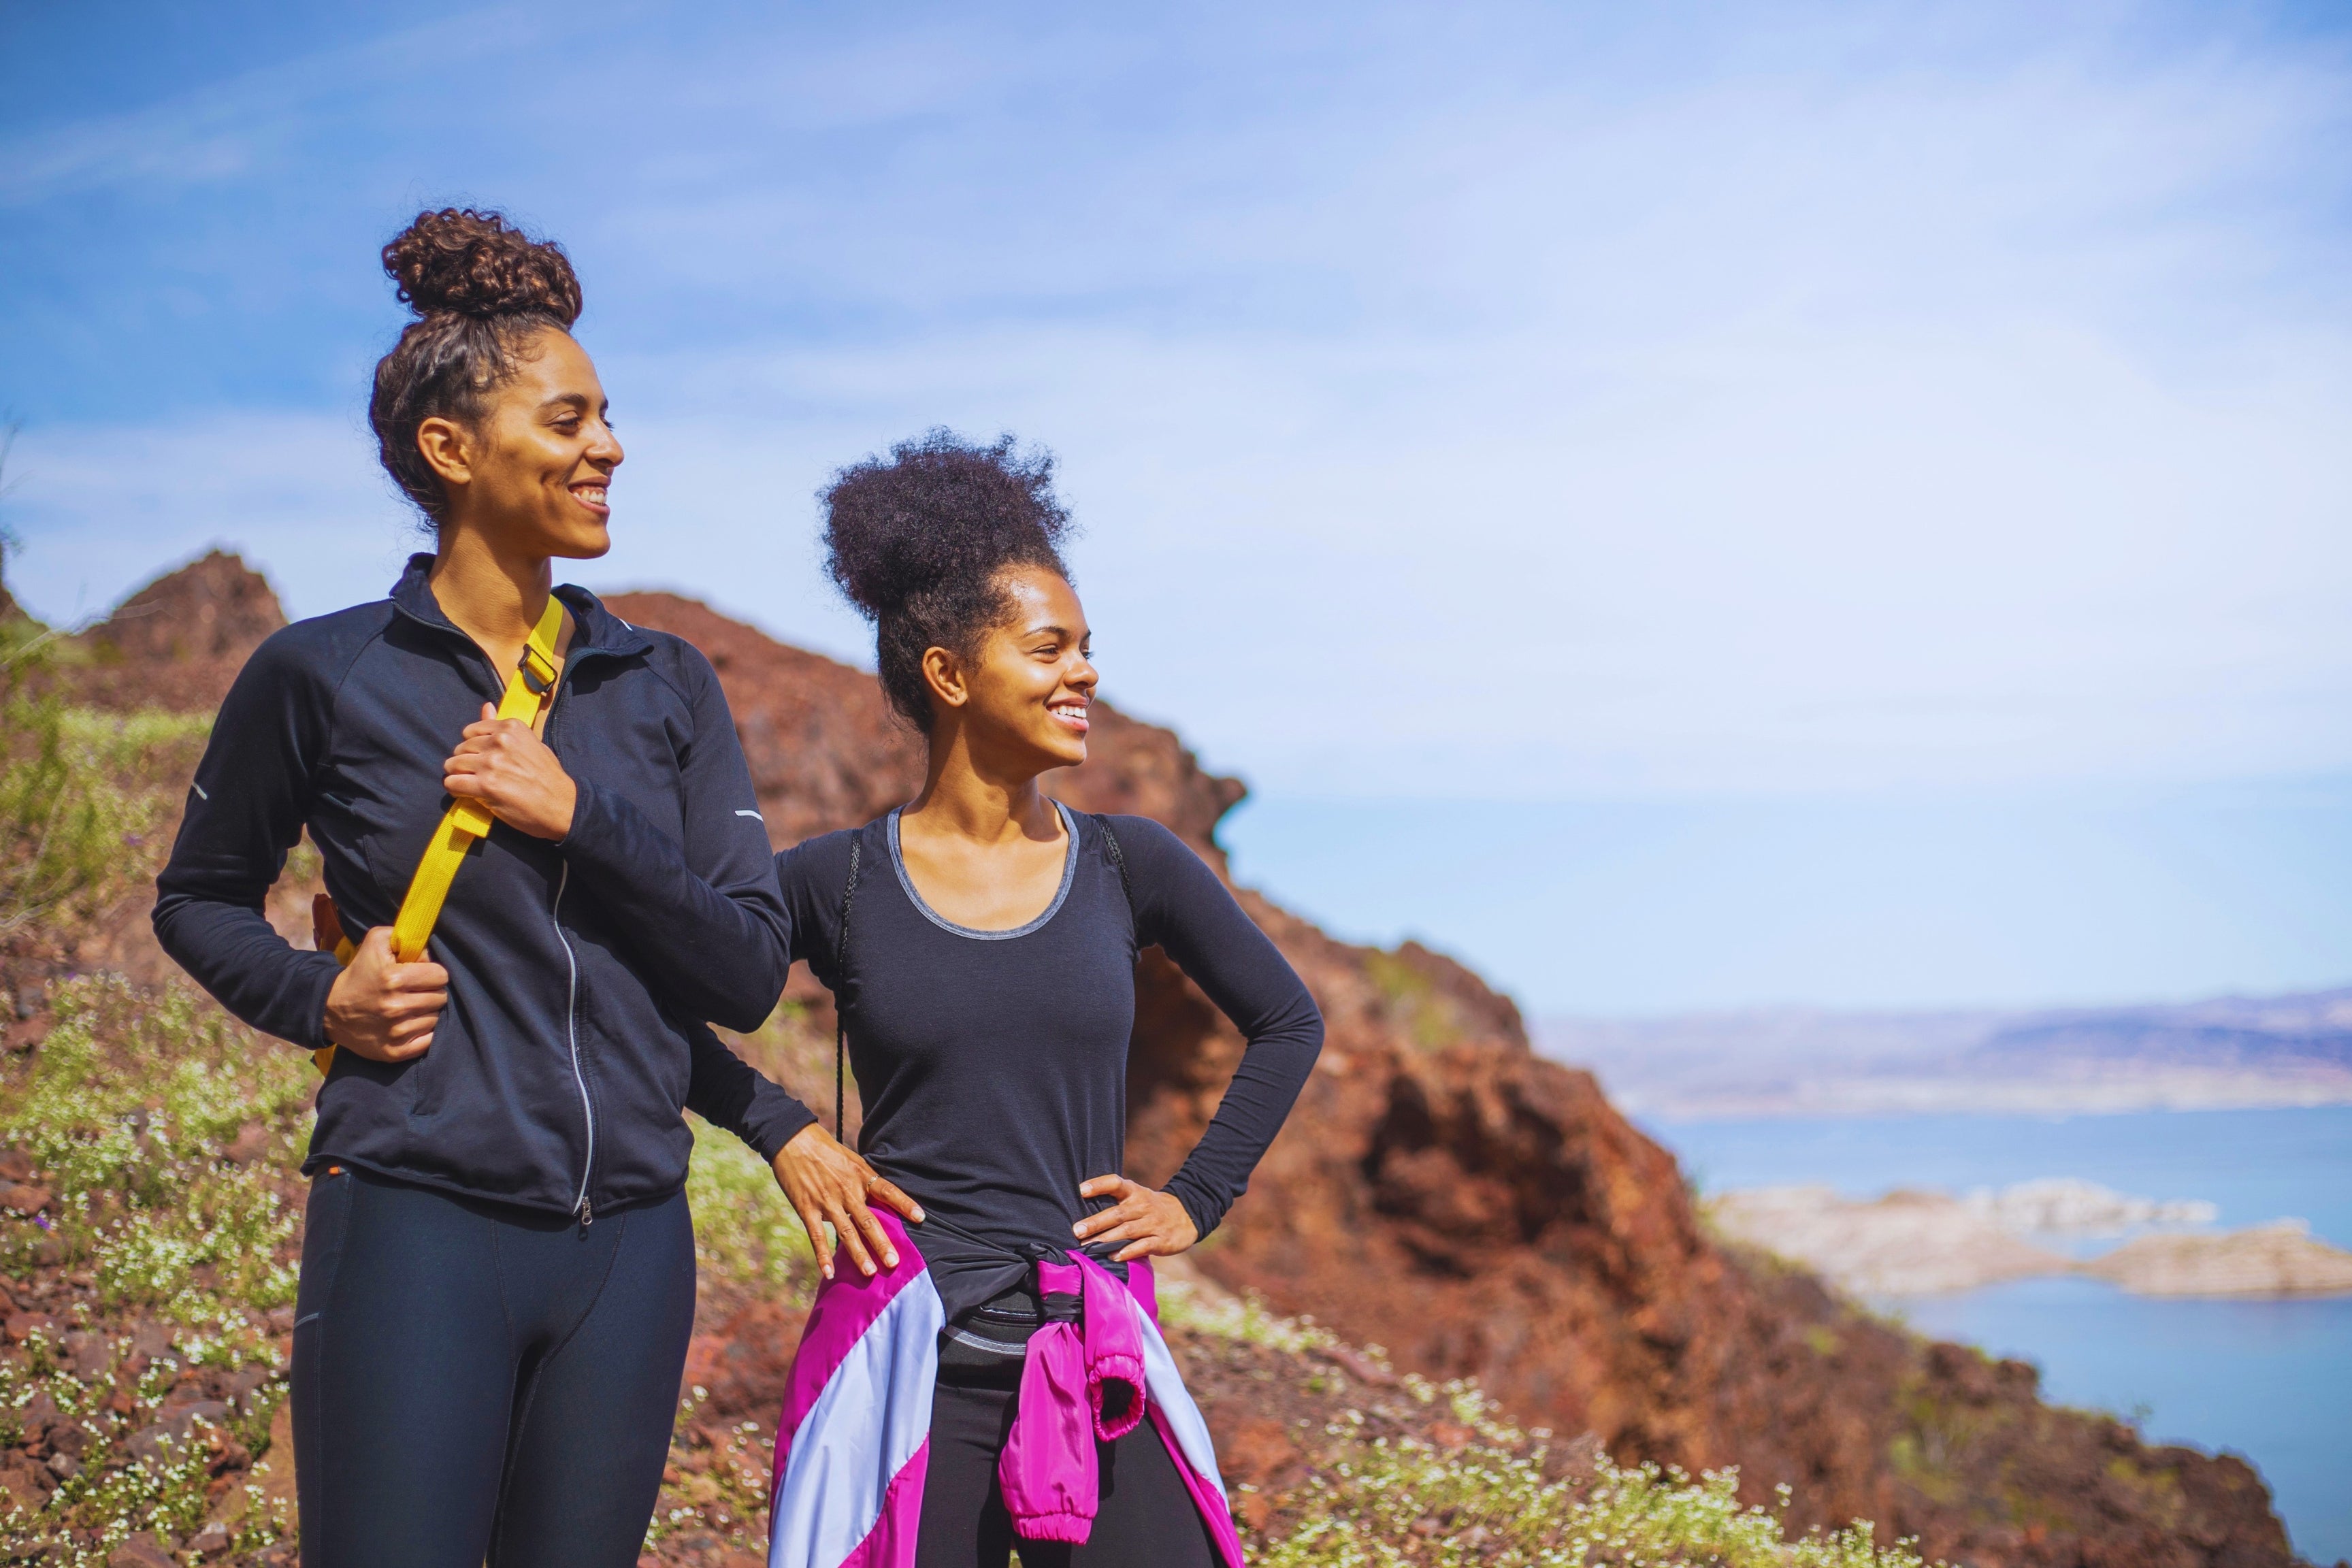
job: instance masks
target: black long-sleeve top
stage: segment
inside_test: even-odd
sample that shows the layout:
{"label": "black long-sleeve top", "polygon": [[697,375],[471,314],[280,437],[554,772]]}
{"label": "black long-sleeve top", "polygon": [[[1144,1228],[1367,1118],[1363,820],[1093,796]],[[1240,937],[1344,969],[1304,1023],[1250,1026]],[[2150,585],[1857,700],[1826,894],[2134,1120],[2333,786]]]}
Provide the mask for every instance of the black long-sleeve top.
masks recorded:
{"label": "black long-sleeve top", "polygon": [[[1073,1246],[1072,1224],[1108,1201],[1081,1199],[1077,1188],[1088,1177],[1122,1173],[1128,1050],[1135,1019],[1134,964],[1141,949],[1158,944],[1244,1035],[1248,1047],[1212,1123],[1166,1189],[1181,1200],[1203,1237],[1219,1225],[1286,1119],[1321,1048],[1322,1017],[1302,981],[1206,865],[1170,830],[1147,817],[1090,816],[1062,808],[1069,842],[1061,887],[1045,912],[1017,930],[982,932],[957,926],[922,903],[898,852],[897,812],[864,827],[814,837],[777,858],[796,957],[806,959],[840,1002],[864,1114],[860,1150],[877,1169],[955,1228],[1015,1249]],[[842,966],[840,924],[854,840],[860,862]],[[1105,829],[1114,833],[1128,873],[1124,887]]]}
{"label": "black long-sleeve top", "polygon": [[[334,1158],[411,1181],[533,1207],[583,1214],[677,1190],[693,1142],[678,1112],[687,1106],[771,1156],[808,1121],[797,1102],[722,1047],[701,1020],[753,1028],[772,1011],[786,977],[788,933],[764,827],[724,697],[707,659],[679,638],[629,626],[584,590],[556,588],[577,625],[543,736],[579,788],[571,834],[555,845],[499,825],[466,856],[428,948],[450,972],[449,1001],[425,1055],[394,1065],[340,1051],[320,1093],[309,1164]],[[289,626],[269,637],[243,668],[220,710],[159,890],[153,922],[163,947],[226,1006],[252,1026],[309,1048],[324,1045],[322,1010],[338,966],[331,954],[291,948],[264,917],[264,897],[306,826],[347,932],[391,923],[422,851],[448,805],[441,763],[506,679],[436,602],[419,554],[387,599]]]}

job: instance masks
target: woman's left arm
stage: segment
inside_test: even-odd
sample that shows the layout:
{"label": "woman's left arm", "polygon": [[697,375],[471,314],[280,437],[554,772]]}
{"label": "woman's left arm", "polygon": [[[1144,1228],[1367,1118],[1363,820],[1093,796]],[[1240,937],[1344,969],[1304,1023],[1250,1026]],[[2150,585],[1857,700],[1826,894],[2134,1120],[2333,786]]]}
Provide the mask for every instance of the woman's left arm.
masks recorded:
{"label": "woman's left arm", "polygon": [[1199,1142],[1164,1190],[1158,1193],[1119,1175],[1097,1176],[1080,1188],[1083,1196],[1115,1196],[1117,1205],[1079,1223],[1080,1239],[1129,1242],[1118,1258],[1180,1252],[1212,1231],[1247,1187],[1249,1176],[1280,1129],[1312,1071],[1323,1037],[1323,1018],[1304,983],[1207,865],[1171,831],[1147,817],[1110,818],[1127,864],[1139,947],[1159,944],[1244,1037],[1247,1047],[1220,1105]]}
{"label": "woman's left arm", "polygon": [[555,755],[523,723],[488,719],[469,727],[446,782],[452,793],[478,797],[502,821],[560,844],[572,876],[596,899],[653,973],[658,990],[679,1012],[743,1031],[763,1024],[782,992],[789,966],[790,925],[748,768],[716,673],[698,652],[681,645],[678,677],[691,707],[691,732],[680,767],[684,844],[656,825],[625,795],[566,775]]}

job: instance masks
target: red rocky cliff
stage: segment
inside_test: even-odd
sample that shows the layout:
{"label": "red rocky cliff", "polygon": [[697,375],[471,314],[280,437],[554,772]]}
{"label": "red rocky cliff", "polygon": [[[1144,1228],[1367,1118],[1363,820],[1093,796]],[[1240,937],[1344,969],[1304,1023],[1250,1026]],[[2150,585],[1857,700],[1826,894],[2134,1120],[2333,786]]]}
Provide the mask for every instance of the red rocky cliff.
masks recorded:
{"label": "red rocky cliff", "polygon": [[[1475,1375],[1527,1422],[1596,1436],[1621,1459],[1742,1468],[1743,1489],[1759,1502],[1790,1482],[1799,1523],[1874,1519],[1884,1535],[1916,1534],[1927,1556],[2063,1568],[2263,1568],[2293,1560],[2258,1479],[2242,1461],[2144,1445],[2120,1423],[2040,1404],[2032,1369],[1904,1335],[1841,1304],[1810,1276],[1728,1251],[1706,1233],[1672,1158],[1612,1109],[1591,1076],[1534,1056],[1514,1007],[1457,963],[1410,943],[1393,953],[1343,945],[1254,894],[1240,895],[1315,990],[1329,1026],[1324,1060],[1244,1201],[1196,1258],[1204,1271],[1433,1376]],[[627,595],[611,602],[629,620],[688,637],[714,661],[733,707],[772,835],[780,845],[866,819],[909,795],[919,776],[918,746],[888,716],[873,679],[669,595]],[[231,557],[214,555],[141,593],[99,631],[89,697],[122,705],[208,706],[278,614],[266,584]],[[1165,1177],[1211,1115],[1241,1044],[1198,991],[1154,952],[1142,964],[1130,1076],[1130,1165],[1142,1179]],[[1222,868],[1213,830],[1242,786],[1202,772],[1174,734],[1098,707],[1090,762],[1056,780],[1057,794],[1084,808],[1149,814],[1169,824]],[[778,1318],[770,1346],[697,1341],[708,1374],[767,1387],[793,1329]]]}
{"label": "red rocky cliff", "polygon": [[[1412,943],[1394,952],[1349,947],[1246,890],[1242,899],[1309,983],[1328,1021],[1328,1047],[1296,1113],[1224,1227],[1196,1257],[1213,1279],[1316,1319],[1427,1375],[1477,1377],[1528,1421],[1599,1437],[1615,1456],[1703,1468],[1737,1463],[1756,1501],[1791,1482],[1800,1523],[1874,1519],[1885,1535],[1917,1534],[1927,1552],[1990,1563],[2282,1564],[2293,1560],[2258,1479],[2242,1461],[2141,1446],[2121,1425],[2040,1405],[2031,1369],[1903,1336],[1837,1302],[1812,1278],[1732,1256],[1706,1235],[1673,1159],[1611,1108],[1591,1076],[1534,1056],[1515,1007],[1459,964]],[[662,594],[614,598],[626,619],[685,635],[713,657],[742,732],[776,842],[868,819],[908,796],[920,779],[913,738],[890,720],[873,677],[782,646],[698,605]],[[1130,1167],[1140,1179],[1165,1179],[1207,1122],[1242,1044],[1200,993],[1155,952],[1143,961],[1130,1069]],[[1244,788],[1204,772],[1172,733],[1098,705],[1087,763],[1055,780],[1055,793],[1082,808],[1152,815],[1223,868],[1213,828]]]}

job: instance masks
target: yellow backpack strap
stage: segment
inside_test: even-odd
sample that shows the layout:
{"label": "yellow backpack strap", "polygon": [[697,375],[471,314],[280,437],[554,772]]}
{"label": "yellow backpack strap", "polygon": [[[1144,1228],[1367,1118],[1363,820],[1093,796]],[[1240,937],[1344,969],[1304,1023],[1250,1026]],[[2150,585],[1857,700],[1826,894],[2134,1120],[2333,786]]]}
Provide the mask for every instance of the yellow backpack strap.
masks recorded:
{"label": "yellow backpack strap", "polygon": [[[455,802],[439,823],[418,864],[394,922],[394,949],[400,963],[415,963],[423,956],[455,877],[471,844],[488,834],[495,818],[479,802],[462,798]],[[553,694],[560,667],[555,648],[564,616],[562,604],[551,593],[541,616],[527,639],[523,654],[505,690],[496,717],[534,724]],[[324,895],[314,902],[314,933],[321,949],[327,947],[328,930],[316,904],[327,902],[325,921],[332,921],[337,960],[347,967],[357,952]],[[322,1074],[331,1065],[334,1048],[331,1046],[312,1054]]]}

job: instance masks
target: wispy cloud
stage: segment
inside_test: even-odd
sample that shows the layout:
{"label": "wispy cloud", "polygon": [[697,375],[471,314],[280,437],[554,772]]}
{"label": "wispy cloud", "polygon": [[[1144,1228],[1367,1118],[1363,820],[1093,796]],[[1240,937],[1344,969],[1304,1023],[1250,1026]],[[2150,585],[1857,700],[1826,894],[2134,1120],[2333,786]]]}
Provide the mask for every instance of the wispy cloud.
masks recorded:
{"label": "wispy cloud", "polygon": [[[265,214],[242,258],[267,277],[276,229],[367,234],[449,191],[510,202],[563,235],[587,272],[588,333],[624,414],[623,547],[589,581],[656,575],[822,646],[855,649],[858,629],[816,586],[808,496],[830,467],[927,424],[1015,430],[1055,446],[1090,534],[1080,564],[1119,697],[1183,721],[1217,760],[1316,794],[1424,792],[1441,776],[1513,795],[2228,774],[2352,765],[2348,415],[2352,416],[2351,80],[2342,47],[2153,8],[1782,6],[1734,14],[1497,7],[1360,9],[1334,19],[1234,8],[1116,17],[1076,10],[590,16],[598,47],[536,73],[395,37],[25,145],[0,194],[37,217],[178,171],[210,181],[217,212],[170,211],[224,251]],[[25,571],[35,595],[130,587],[159,506],[172,538],[271,535],[272,564],[305,609],[352,597],[357,546],[294,543],[305,509],[372,529],[378,556],[404,543],[347,412],[390,316],[337,307],[244,319],[315,415],[211,410],[184,425],[93,405],[26,437]],[[299,483],[196,477],[221,446],[268,451]],[[289,298],[314,288],[315,237],[287,260]],[[170,375],[173,348],[111,342]]]}

